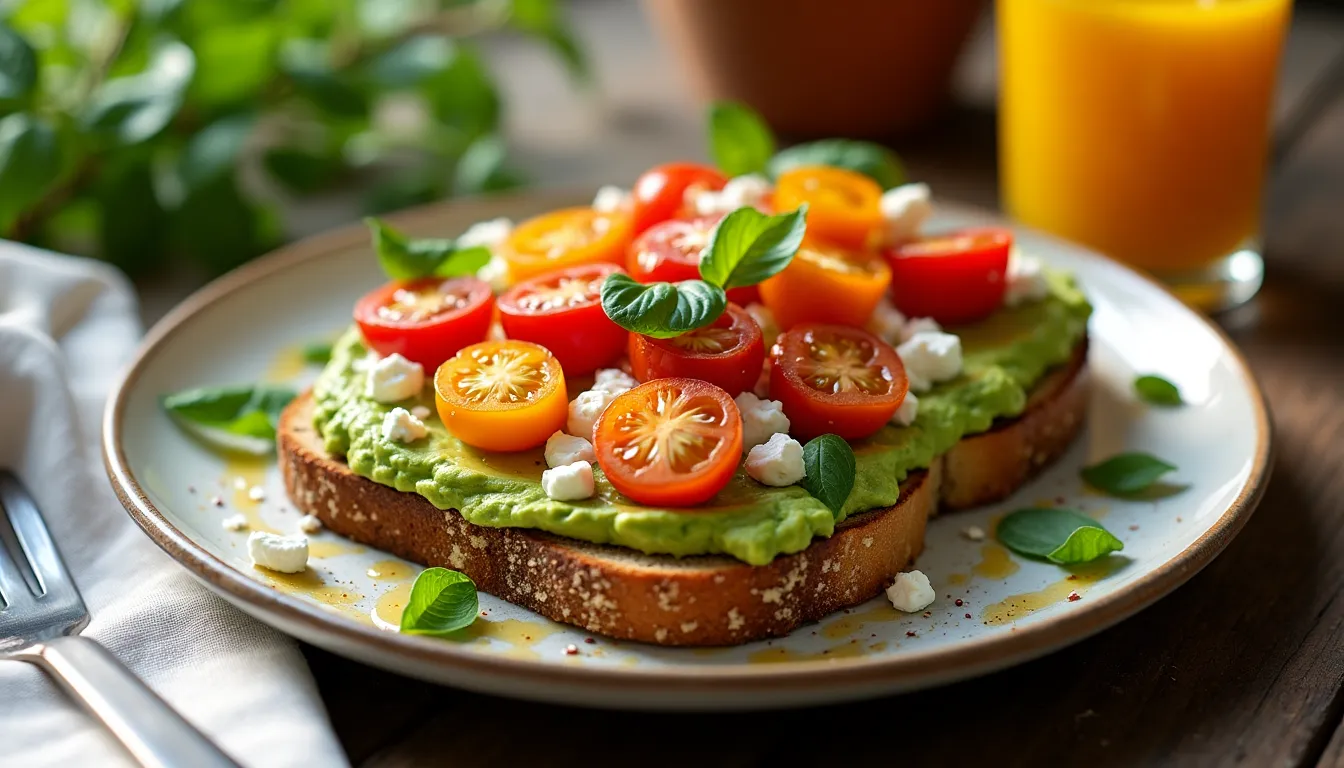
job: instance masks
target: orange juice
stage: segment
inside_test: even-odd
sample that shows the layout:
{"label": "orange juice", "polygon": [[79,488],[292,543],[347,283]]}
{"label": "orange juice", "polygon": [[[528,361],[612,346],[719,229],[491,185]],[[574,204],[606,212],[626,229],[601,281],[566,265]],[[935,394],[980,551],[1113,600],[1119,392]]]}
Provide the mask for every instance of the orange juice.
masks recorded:
{"label": "orange juice", "polygon": [[1257,238],[1272,98],[1281,46],[1290,13],[1290,0],[996,0],[1001,78],[1000,161],[1003,202],[1013,217],[1157,273],[1190,273],[1212,264]]}

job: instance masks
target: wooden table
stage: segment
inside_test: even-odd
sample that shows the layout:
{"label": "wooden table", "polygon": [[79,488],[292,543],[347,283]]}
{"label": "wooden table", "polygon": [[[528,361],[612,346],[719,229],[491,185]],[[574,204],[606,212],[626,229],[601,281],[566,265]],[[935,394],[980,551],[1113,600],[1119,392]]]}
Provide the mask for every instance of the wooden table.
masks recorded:
{"label": "wooden table", "polygon": [[[1270,184],[1266,229],[1269,280],[1256,302],[1222,319],[1251,361],[1273,405],[1277,445],[1274,478],[1259,511],[1223,555],[1179,591],[1114,629],[1041,660],[977,680],[916,694],[829,708],[753,714],[657,715],[582,710],[506,700],[419,683],[305,647],[331,718],[354,763],[375,766],[529,764],[749,765],[769,763],[1087,765],[1149,762],[1265,765],[1344,764],[1344,321],[1344,105],[1341,99],[1304,138]],[[505,40],[488,51],[509,92],[516,162],[544,184],[626,182],[660,158],[703,155],[699,115],[631,2],[586,2],[574,8],[579,30],[592,49],[603,86],[601,97],[575,95],[541,53]],[[927,137],[897,143],[915,175],[931,183],[937,195],[989,206],[996,205],[992,102],[994,61],[984,29],[957,79],[964,105]],[[1295,103],[1312,77],[1344,47],[1344,19],[1301,8],[1284,66],[1283,109]],[[150,317],[177,296],[160,289],[146,296]]]}

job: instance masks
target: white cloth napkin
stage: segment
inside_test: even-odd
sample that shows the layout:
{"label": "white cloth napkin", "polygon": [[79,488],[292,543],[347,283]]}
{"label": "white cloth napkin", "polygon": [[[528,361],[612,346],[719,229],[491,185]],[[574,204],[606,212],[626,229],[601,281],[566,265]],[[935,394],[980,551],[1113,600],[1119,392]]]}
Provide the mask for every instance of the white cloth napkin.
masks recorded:
{"label": "white cloth napkin", "polygon": [[[305,661],[292,640],[246,616],[200,586],[147,538],[120,507],[103,472],[98,443],[103,403],[140,336],[134,297],[125,278],[106,265],[0,241],[0,465],[14,470],[33,493],[93,616],[84,634],[99,641],[235,759],[249,766],[346,765]],[[24,662],[0,660],[0,766],[131,765],[119,745],[36,668]]]}

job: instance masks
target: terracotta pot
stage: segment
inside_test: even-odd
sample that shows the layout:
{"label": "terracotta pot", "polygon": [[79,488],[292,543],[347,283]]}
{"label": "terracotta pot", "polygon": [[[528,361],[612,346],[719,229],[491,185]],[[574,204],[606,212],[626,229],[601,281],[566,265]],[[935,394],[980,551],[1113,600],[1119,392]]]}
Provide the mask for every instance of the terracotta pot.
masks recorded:
{"label": "terracotta pot", "polygon": [[983,0],[680,0],[644,0],[655,26],[680,60],[700,98],[738,100],[753,106],[780,133],[795,139],[836,136],[885,138],[925,125],[947,103],[951,75],[960,52],[984,5]]}

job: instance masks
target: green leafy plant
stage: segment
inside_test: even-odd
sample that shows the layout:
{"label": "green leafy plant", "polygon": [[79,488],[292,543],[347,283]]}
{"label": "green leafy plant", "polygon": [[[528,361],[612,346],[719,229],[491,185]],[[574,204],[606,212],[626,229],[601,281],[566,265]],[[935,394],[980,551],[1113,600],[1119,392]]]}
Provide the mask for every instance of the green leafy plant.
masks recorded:
{"label": "green leafy plant", "polygon": [[856,459],[852,449],[847,441],[835,434],[826,434],[814,438],[805,445],[803,451],[805,475],[802,484],[809,493],[822,502],[838,517],[853,488],[856,477]]}
{"label": "green leafy plant", "polygon": [[99,255],[135,275],[184,257],[223,271],[277,244],[285,234],[279,212],[287,201],[346,183],[368,189],[365,206],[370,214],[450,195],[502,189],[520,182],[504,165],[504,146],[498,134],[502,108],[495,83],[471,42],[479,33],[507,27],[544,41],[580,81],[588,79],[587,62],[554,0],[18,0],[0,6],[0,235],[63,250]]}
{"label": "green leafy plant", "polygon": [[1097,464],[1084,467],[1080,473],[1084,481],[1095,488],[1110,495],[1122,497],[1135,495],[1149,490],[1164,475],[1177,470],[1176,466],[1150,454],[1138,452],[1120,454]]}
{"label": "green leafy plant", "polygon": [[256,385],[190,389],[164,396],[161,402],[163,408],[184,429],[216,450],[262,455],[273,452],[280,413],[296,394],[289,387]]}
{"label": "green leafy plant", "polygon": [[1123,549],[1123,543],[1093,519],[1075,511],[1061,508],[1032,508],[1018,510],[1004,517],[996,527],[996,537],[1006,547],[1022,555],[1044,559],[1057,564],[1077,564],[1091,561]]}
{"label": "green leafy plant", "polygon": [[1177,386],[1165,378],[1150,374],[1136,377],[1134,385],[1137,394],[1144,401],[1151,404],[1165,406],[1178,406],[1183,404],[1183,399]]}
{"label": "green leafy plant", "polygon": [[490,250],[480,246],[460,248],[454,239],[441,238],[411,239],[375,217],[368,217],[365,221],[371,232],[374,249],[382,269],[390,278],[400,280],[434,276],[439,277],[452,277],[473,274],[490,260]]}
{"label": "green leafy plant", "polygon": [[400,631],[404,633],[437,636],[445,635],[467,627],[475,621],[479,607],[477,590],[473,581],[463,573],[439,567],[430,567],[421,572],[414,582],[400,622]]}

